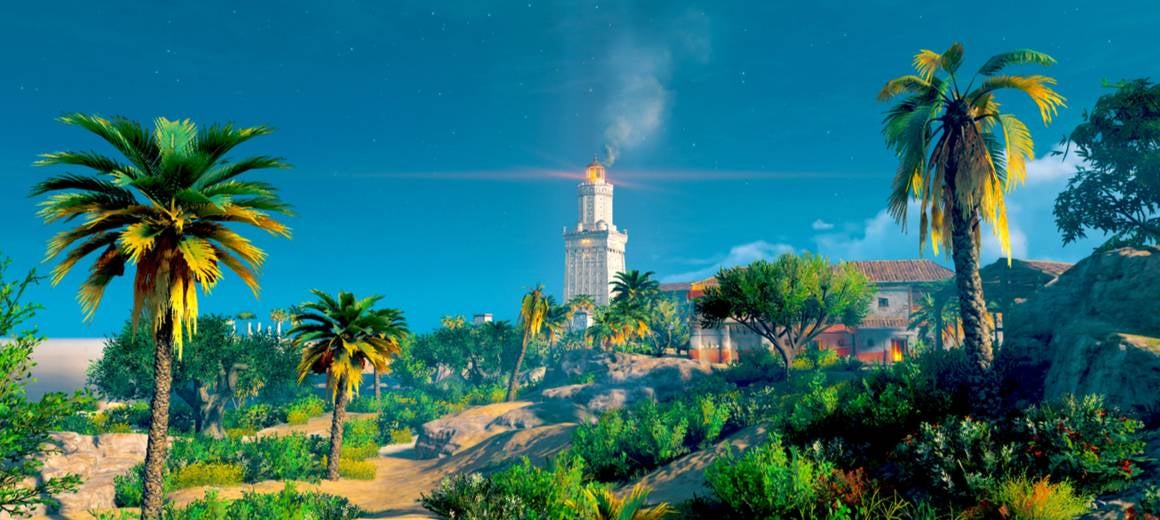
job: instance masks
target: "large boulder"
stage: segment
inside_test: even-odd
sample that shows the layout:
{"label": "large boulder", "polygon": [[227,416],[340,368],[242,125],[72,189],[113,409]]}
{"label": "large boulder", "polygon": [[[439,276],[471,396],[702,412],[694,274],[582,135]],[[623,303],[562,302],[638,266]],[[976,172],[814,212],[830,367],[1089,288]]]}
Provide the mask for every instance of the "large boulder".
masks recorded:
{"label": "large boulder", "polygon": [[1124,248],[1095,254],[1077,264],[1023,303],[1012,307],[1005,319],[1005,337],[1002,355],[1010,380],[1017,382],[1017,396],[1029,399],[1054,399],[1068,393],[1081,394],[1096,393],[1104,395],[1108,404],[1127,410],[1144,411],[1160,408],[1160,326],[1160,248]]}
{"label": "large boulder", "polygon": [[[671,400],[687,392],[689,387],[706,378],[712,373],[712,366],[686,358],[660,357],[615,352],[611,353],[596,353],[585,350],[568,352],[557,368],[546,375],[546,386],[561,385],[545,389],[540,395],[546,400],[563,400],[577,404],[590,414],[599,414],[608,410],[621,408],[643,399],[662,401]],[[575,383],[584,379],[591,382]]]}

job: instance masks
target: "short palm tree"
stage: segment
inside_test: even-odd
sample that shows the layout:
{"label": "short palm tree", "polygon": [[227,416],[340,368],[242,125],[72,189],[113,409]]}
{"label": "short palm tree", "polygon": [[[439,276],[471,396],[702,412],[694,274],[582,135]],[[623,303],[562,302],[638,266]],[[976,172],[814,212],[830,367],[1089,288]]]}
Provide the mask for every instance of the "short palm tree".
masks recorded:
{"label": "short palm tree", "polygon": [[963,45],[956,43],[943,53],[923,49],[913,60],[918,75],[906,75],[888,81],[878,96],[881,102],[902,95],[906,96],[886,113],[883,132],[888,145],[895,151],[900,161],[888,202],[892,216],[905,227],[910,203],[917,202],[920,212],[920,246],[929,240],[936,255],[940,246],[952,249],[964,336],[964,345],[976,366],[985,371],[990,366],[993,356],[986,305],[979,273],[980,222],[989,222],[1005,254],[1011,258],[1004,193],[1025,180],[1027,161],[1034,159],[1033,142],[1027,126],[1012,114],[1000,112],[996,92],[1012,88],[1030,96],[1046,125],[1064,104],[1064,98],[1052,89],[1055,79],[1039,75],[1022,76],[1001,74],[1010,65],[1049,65],[1055,62],[1050,56],[1031,50],[1010,51],[990,57],[967,83],[961,82],[957,73],[963,57]]}
{"label": "short palm tree", "polygon": [[911,314],[910,328],[916,330],[920,337],[932,339],[936,350],[942,350],[949,346],[958,347],[961,340],[962,332],[961,321],[959,317],[957,294],[953,285],[947,283],[934,285],[929,290],[920,296],[917,307]]}
{"label": "short palm tree", "polygon": [[591,509],[589,517],[599,520],[659,520],[675,515],[676,510],[667,503],[660,503],[650,508],[645,506],[650,492],[649,488],[637,484],[625,497],[619,497],[610,489],[605,487],[589,488],[584,490],[586,501]]}
{"label": "short palm tree", "polygon": [[250,225],[271,234],[289,237],[289,229],[270,215],[289,214],[289,208],[277,196],[272,184],[239,179],[242,175],[259,169],[287,167],[280,159],[260,156],[228,161],[226,154],[250,139],[270,133],[267,127],[238,128],[228,124],[199,129],[193,122],[157,119],[151,132],[132,120],[71,113],[59,121],[88,130],[112,146],[118,158],[89,151],[45,153],[37,166],[76,166],[92,171],[87,175],[66,173],[36,184],[32,196],[51,194],[43,203],[40,214],[47,223],[80,221],[79,225],[56,235],[48,244],[47,259],[65,254],[53,271],[53,284],[57,284],[84,258],[96,254],[87,279],[81,284],[78,299],[88,320],[94,315],[112,278],[123,275],[127,264],[135,265],[133,319],[148,316],[155,339],[155,375],[145,467],[142,518],[160,518],[163,504],[162,468],[165,458],[174,352],[180,360],[185,336],[195,333],[198,314],[197,287],[207,292],[223,278],[223,266],[236,274],[256,295],[259,289],[257,274],[266,254],[233,229],[239,225]]}
{"label": "short palm tree", "polygon": [[613,302],[631,305],[641,305],[650,301],[659,293],[659,284],[653,277],[653,272],[642,272],[634,269],[616,274],[614,279],[611,283]]}
{"label": "short palm tree", "polygon": [[375,309],[375,305],[381,300],[381,295],[358,299],[349,292],[339,292],[337,299],[319,290],[311,290],[318,300],[302,304],[302,311],[297,317],[298,323],[287,333],[304,350],[297,369],[300,383],[311,373],[327,375],[327,385],[334,403],[331,427],[327,474],[328,479],[335,480],[339,479],[339,467],[346,407],[353,395],[357,394],[365,368],[369,364],[378,370],[386,370],[391,359],[399,354],[407,330],[402,311],[390,308]]}
{"label": "short palm tree", "polygon": [[547,329],[549,342],[549,347],[553,347],[567,331],[572,318],[573,313],[571,307],[568,305],[557,304],[553,297],[549,296],[547,298],[548,311],[545,317],[544,326]]}
{"label": "short palm tree", "polygon": [[442,327],[451,330],[455,330],[464,327],[466,324],[466,320],[464,316],[460,315],[444,315],[440,321]]}
{"label": "short palm tree", "polygon": [[510,376],[506,400],[511,401],[516,399],[519,383],[519,374],[526,355],[528,345],[530,341],[541,334],[549,309],[549,301],[543,291],[543,285],[538,285],[522,298],[519,316],[519,323],[522,334],[521,348]]}

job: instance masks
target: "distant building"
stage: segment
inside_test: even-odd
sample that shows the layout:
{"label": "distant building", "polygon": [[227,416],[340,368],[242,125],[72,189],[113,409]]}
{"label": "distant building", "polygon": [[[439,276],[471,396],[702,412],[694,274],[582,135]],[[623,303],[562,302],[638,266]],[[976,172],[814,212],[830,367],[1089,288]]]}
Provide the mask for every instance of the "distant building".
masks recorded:
{"label": "distant building", "polygon": [[489,323],[493,321],[493,315],[490,313],[478,313],[473,315],[472,322],[474,324],[478,324]]}
{"label": "distant building", "polygon": [[[854,267],[876,284],[877,290],[871,301],[867,316],[854,328],[837,325],[828,328],[815,339],[819,346],[835,350],[840,356],[853,356],[867,363],[888,363],[901,360],[914,342],[916,334],[909,326],[911,314],[921,295],[931,283],[949,280],[955,275],[952,271],[929,260],[883,260],[851,262]],[[739,359],[739,352],[773,348],[769,342],[741,324],[729,320],[715,329],[702,329],[694,322],[689,352],[691,358],[711,362],[731,362]],[[691,283],[662,284],[661,291],[690,304],[708,288],[716,284],[715,277]]]}
{"label": "distant building", "polygon": [[578,295],[590,295],[598,306],[608,305],[611,294],[611,284],[616,274],[625,271],[625,252],[628,233],[618,230],[613,221],[613,185],[607,182],[604,166],[596,159],[587,167],[584,182],[578,185],[578,220],[574,227],[564,229],[565,255],[564,297],[565,302]]}
{"label": "distant building", "polygon": [[981,269],[979,273],[983,283],[984,294],[995,321],[995,340],[1002,343],[1005,315],[1013,306],[1021,303],[1045,286],[1051,284],[1074,264],[1053,261],[1012,259],[1009,265],[1006,258],[1002,258]]}

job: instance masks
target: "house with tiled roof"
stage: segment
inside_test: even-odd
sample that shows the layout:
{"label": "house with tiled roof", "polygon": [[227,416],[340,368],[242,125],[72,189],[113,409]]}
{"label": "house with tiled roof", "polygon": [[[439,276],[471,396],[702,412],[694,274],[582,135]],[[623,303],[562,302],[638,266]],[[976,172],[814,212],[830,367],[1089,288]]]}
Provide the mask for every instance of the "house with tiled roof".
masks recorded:
{"label": "house with tiled roof", "polygon": [[[901,360],[916,340],[916,334],[909,326],[911,313],[922,295],[933,284],[951,279],[954,272],[927,259],[916,260],[882,260],[849,262],[852,266],[876,284],[876,291],[865,318],[857,327],[831,326],[816,339],[819,346],[835,350],[841,356],[853,356],[867,363],[888,363]],[[758,349],[771,347],[765,339],[738,323],[727,321],[719,327],[703,330],[695,322],[689,350],[690,358],[711,362],[730,362],[738,360],[741,354]],[[714,277],[689,283],[673,283],[661,285],[662,291],[689,304],[704,292],[705,288],[716,284]]]}

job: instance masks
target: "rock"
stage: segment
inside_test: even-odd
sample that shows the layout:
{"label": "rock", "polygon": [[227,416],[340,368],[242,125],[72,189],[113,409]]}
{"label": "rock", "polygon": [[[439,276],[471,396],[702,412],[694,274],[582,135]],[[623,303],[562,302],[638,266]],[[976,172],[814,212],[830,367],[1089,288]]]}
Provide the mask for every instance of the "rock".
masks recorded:
{"label": "rock", "polygon": [[[661,357],[622,353],[594,353],[590,351],[574,351],[565,356],[557,369],[546,376],[548,382],[556,382],[563,385],[545,390],[540,395],[547,400],[567,400],[584,407],[590,414],[598,414],[613,409],[618,409],[644,399],[667,401],[684,394],[689,386],[710,375],[713,371],[709,365],[685,358]],[[591,383],[565,384],[586,377]]]}
{"label": "rock", "polygon": [[1028,400],[1055,399],[1065,394],[1104,394],[1107,404],[1129,411],[1143,412],[1160,407],[1160,354],[1160,262],[1160,248],[1124,248],[1095,254],[1077,264],[1024,302],[1013,307],[1005,319],[1005,338],[1000,357],[1010,380],[1015,382],[1016,397]]}
{"label": "rock", "polygon": [[[482,438],[499,433],[488,431],[493,422],[499,417],[513,410],[526,407],[533,403],[525,401],[516,401],[468,408],[459,412],[423,424],[416,439],[415,454],[420,458],[428,459],[448,456],[477,442]],[[497,428],[504,428],[501,424]]]}

